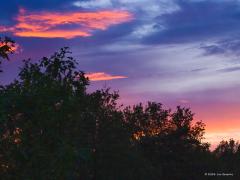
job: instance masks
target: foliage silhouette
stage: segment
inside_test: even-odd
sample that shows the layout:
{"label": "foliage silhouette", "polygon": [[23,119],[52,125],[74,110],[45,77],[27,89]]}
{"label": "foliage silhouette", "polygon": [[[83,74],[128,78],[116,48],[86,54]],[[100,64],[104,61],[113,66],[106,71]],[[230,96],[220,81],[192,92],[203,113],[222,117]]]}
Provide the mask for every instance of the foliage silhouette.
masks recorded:
{"label": "foliage silhouette", "polygon": [[76,60],[71,57],[68,48],[63,48],[50,57],[44,57],[38,62],[34,63],[29,60],[24,60],[24,65],[21,69],[17,80],[0,88],[0,175],[2,179],[26,179],[39,180],[44,179],[111,180],[160,180],[184,180],[207,179],[204,173],[212,171],[232,172],[236,173],[240,164],[240,151],[239,144],[233,140],[221,142],[214,152],[210,152],[208,143],[203,143],[205,127],[203,122],[193,122],[194,115],[189,108],[177,107],[175,111],[164,109],[162,104],[150,101],[146,106],[139,104],[132,107],[123,108],[117,104],[119,94],[108,89],[98,90],[91,93],[86,92],[89,81],[85,76],[83,72],[78,70]]}
{"label": "foliage silhouette", "polygon": [[[13,53],[14,51],[15,45],[16,45],[14,41],[11,39],[7,37],[3,38],[0,37],[0,66],[2,62],[1,60],[4,59],[8,59],[9,61],[9,54]],[[0,68],[0,72],[2,72],[1,70]]]}

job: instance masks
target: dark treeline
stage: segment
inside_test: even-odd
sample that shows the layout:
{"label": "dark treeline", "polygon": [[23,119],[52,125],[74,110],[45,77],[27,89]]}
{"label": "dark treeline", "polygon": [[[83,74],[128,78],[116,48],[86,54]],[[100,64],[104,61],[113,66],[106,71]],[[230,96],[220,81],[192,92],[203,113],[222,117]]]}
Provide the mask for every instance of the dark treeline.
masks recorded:
{"label": "dark treeline", "polygon": [[[193,114],[189,108],[178,107],[174,110],[164,109],[161,103],[150,102],[146,105],[139,104],[132,107],[123,108],[117,105],[118,93],[105,89],[89,93],[87,91],[88,80],[83,73],[76,68],[76,61],[70,56],[67,48],[63,48],[52,56],[43,58],[38,62],[24,61],[24,65],[21,69],[17,79],[8,85],[1,86],[0,91],[0,177],[4,180],[76,180],[192,180],[213,179],[213,177],[203,175],[207,173],[231,173],[235,175],[230,179],[239,179],[240,157],[240,146],[235,140],[222,141],[212,153],[209,149],[209,143],[203,143],[205,126],[201,121],[193,123]],[[8,53],[4,49],[0,49],[2,58],[6,58]],[[214,177],[215,180],[223,177]]]}

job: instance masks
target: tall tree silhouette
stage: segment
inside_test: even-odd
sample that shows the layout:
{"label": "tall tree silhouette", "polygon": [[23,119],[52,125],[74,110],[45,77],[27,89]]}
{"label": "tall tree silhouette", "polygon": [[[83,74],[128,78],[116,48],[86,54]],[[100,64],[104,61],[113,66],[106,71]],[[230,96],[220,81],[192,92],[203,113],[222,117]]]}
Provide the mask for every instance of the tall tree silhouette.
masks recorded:
{"label": "tall tree silhouette", "polygon": [[31,63],[29,59],[25,63],[19,74],[19,79],[1,89],[0,99],[1,111],[0,117],[1,123],[1,151],[2,157],[1,161],[5,162],[3,167],[6,167],[0,172],[6,172],[8,176],[6,178],[10,179],[17,175],[21,179],[28,177],[32,179],[37,179],[40,177],[49,177],[54,174],[55,178],[62,177],[66,177],[69,167],[73,168],[73,162],[77,161],[75,150],[71,145],[70,147],[71,142],[68,138],[69,132],[73,133],[70,127],[78,125],[72,123],[76,121],[76,117],[72,117],[72,113],[76,112],[76,103],[82,100],[86,93],[85,91],[88,80],[84,77],[83,73],[75,70],[75,61],[70,57],[66,57],[67,49],[63,48],[59,53],[55,53],[51,58],[44,58],[38,63]]}

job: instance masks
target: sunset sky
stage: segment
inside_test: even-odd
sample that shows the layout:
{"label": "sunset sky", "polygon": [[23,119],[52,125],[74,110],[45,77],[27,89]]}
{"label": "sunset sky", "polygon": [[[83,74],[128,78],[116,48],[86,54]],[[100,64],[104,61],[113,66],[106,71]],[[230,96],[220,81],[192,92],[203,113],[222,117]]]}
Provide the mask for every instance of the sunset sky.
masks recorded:
{"label": "sunset sky", "polygon": [[8,83],[16,77],[22,59],[31,58],[33,62],[41,57],[50,55],[61,47],[69,46],[73,52],[73,56],[78,60],[80,69],[86,72],[91,81],[90,91],[96,88],[110,87],[114,90],[119,90],[121,96],[120,103],[131,105],[139,102],[156,101],[163,103],[166,108],[173,108],[178,105],[190,107],[195,114],[195,119],[205,122],[207,131],[206,135],[207,141],[215,144],[223,139],[235,138],[240,140],[240,43],[240,0],[70,0],[66,1],[60,0],[12,0],[1,2],[0,7],[1,12],[0,19],[0,36],[11,36],[19,46],[15,55],[11,56],[11,61],[3,63],[4,72],[0,76],[1,83]]}

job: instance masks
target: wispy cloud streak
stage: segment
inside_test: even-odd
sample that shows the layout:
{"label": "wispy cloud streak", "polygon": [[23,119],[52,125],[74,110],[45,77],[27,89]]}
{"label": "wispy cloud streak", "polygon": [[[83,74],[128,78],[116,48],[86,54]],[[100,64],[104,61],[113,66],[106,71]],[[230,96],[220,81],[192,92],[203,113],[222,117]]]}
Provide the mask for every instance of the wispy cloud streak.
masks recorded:
{"label": "wispy cloud streak", "polygon": [[108,74],[104,72],[98,72],[94,73],[90,73],[86,74],[86,77],[88,77],[90,81],[105,81],[103,80],[107,81],[108,80],[121,79],[128,78],[125,76],[117,76]]}

